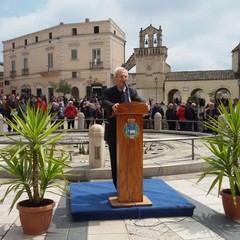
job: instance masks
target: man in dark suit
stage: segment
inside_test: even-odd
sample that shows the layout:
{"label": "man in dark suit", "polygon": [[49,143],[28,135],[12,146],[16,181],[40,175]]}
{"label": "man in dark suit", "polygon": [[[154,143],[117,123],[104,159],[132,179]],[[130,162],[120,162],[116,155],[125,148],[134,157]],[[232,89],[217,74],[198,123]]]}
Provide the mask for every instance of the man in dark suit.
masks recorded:
{"label": "man in dark suit", "polygon": [[[106,89],[103,94],[102,105],[107,113],[107,120],[105,124],[105,141],[108,143],[111,163],[112,175],[114,185],[117,190],[117,159],[116,138],[116,118],[113,113],[116,112],[119,105],[124,102],[136,101],[139,102],[146,102],[141,98],[139,97],[136,90],[128,87],[127,83],[128,79],[128,71],[122,67],[117,67],[114,72],[114,80],[116,85],[110,88]],[[149,105],[150,104],[146,103],[146,104],[150,110]]]}

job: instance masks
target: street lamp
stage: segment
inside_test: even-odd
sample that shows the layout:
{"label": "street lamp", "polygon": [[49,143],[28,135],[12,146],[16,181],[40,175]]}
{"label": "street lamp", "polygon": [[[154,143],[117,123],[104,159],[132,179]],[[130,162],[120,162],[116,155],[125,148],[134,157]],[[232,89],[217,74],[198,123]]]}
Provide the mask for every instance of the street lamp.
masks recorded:
{"label": "street lamp", "polygon": [[156,87],[155,86],[156,91],[155,102],[157,102],[157,88],[158,78],[156,76],[155,79],[154,79]]}

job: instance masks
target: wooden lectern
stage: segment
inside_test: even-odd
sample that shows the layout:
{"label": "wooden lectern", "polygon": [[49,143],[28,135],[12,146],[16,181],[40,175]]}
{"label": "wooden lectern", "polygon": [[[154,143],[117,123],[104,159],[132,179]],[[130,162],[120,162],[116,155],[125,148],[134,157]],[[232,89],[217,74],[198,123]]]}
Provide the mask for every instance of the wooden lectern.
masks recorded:
{"label": "wooden lectern", "polygon": [[143,114],[148,113],[148,109],[145,103],[133,102],[126,102],[119,105],[116,113],[117,123],[117,196],[108,198],[110,202],[113,207],[122,207],[140,205],[152,205],[151,201],[145,196],[143,196]]}

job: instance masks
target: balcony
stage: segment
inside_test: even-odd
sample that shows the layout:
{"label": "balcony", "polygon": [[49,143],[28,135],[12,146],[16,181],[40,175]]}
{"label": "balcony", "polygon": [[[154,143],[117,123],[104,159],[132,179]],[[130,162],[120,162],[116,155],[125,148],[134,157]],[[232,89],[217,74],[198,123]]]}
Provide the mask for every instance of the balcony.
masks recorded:
{"label": "balcony", "polygon": [[23,69],[22,70],[22,76],[27,75],[29,75],[29,69],[27,68]]}
{"label": "balcony", "polygon": [[10,76],[11,78],[15,78],[16,76],[16,70],[12,70],[11,72],[10,70]]}
{"label": "balcony", "polygon": [[89,62],[89,69],[92,69],[90,70],[95,69],[103,69],[103,62],[101,61],[92,61],[94,62]]}
{"label": "balcony", "polygon": [[60,76],[60,70],[58,69],[51,69],[53,68],[49,69],[51,68],[47,69],[46,71],[44,70],[40,72],[41,76],[44,77],[49,77]]}

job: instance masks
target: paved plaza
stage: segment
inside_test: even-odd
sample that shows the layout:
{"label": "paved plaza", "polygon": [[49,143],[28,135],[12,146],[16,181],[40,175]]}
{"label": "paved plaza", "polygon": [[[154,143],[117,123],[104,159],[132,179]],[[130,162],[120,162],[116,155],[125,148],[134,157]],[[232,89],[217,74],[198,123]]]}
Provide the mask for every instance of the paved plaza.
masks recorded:
{"label": "paved plaza", "polygon": [[[144,145],[144,175],[148,177],[159,178],[163,179],[167,184],[182,194],[196,206],[192,217],[163,218],[141,219],[131,219],[103,221],[73,222],[70,215],[69,206],[69,199],[62,196],[51,194],[47,198],[52,198],[56,201],[57,205],[54,210],[53,218],[48,233],[38,236],[32,236],[23,234],[20,224],[16,207],[8,216],[8,210],[12,196],[0,205],[0,239],[9,240],[23,240],[27,239],[42,240],[76,240],[147,240],[164,239],[173,240],[216,239],[239,239],[240,229],[240,221],[227,219],[224,214],[220,197],[217,196],[217,191],[215,188],[208,196],[207,193],[212,177],[208,177],[197,184],[198,177],[204,166],[201,156],[205,155],[209,153],[203,145],[201,141],[197,139],[194,140],[194,159],[192,159],[192,142],[191,137],[187,141],[186,136],[177,134],[157,133],[144,133],[144,139],[163,139],[171,138],[176,140],[169,141],[149,142]],[[109,180],[110,176],[110,168],[108,152],[106,147],[105,167],[98,169],[89,169],[88,154],[79,154],[79,144],[72,144],[68,146],[72,159],[71,164],[73,168],[72,172],[75,176],[75,180],[81,180],[83,178],[91,178],[95,181],[102,181]],[[84,139],[88,136],[86,132],[84,133],[74,133],[68,141],[79,139]],[[6,188],[2,187],[0,190],[0,196],[2,196]],[[3,172],[0,172],[1,176],[0,181],[4,181]],[[137,210],[141,217],[141,206]],[[226,180],[223,186],[228,186]]]}

